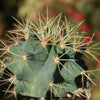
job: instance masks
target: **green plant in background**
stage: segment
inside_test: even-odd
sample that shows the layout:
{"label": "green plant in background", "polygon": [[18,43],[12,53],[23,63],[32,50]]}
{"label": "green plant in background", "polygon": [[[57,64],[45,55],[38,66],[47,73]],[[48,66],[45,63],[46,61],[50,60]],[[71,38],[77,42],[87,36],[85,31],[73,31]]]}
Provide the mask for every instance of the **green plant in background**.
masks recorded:
{"label": "green plant in background", "polygon": [[[87,68],[84,62],[81,58],[82,55],[86,55],[86,56],[90,55],[97,60],[97,59],[94,54],[97,53],[93,50],[98,46],[98,43],[96,44],[92,42],[93,36],[92,39],[91,37],[89,42],[84,42],[85,37],[84,33],[78,31],[78,27],[82,24],[81,23],[77,25],[73,25],[68,22],[66,16],[64,21],[61,20],[61,14],[55,17],[49,18],[47,13],[47,17],[39,16],[39,20],[32,17],[28,17],[25,22],[21,23],[16,19],[18,23],[18,25],[16,25],[18,29],[11,31],[9,31],[11,35],[8,35],[11,45],[7,46],[5,42],[1,40],[1,46],[0,51],[2,51],[2,55],[0,57],[7,55],[4,59],[0,61],[0,71],[6,75],[10,77],[8,78],[3,80],[4,83],[10,82],[9,86],[5,92],[11,93],[15,95],[16,98],[16,94],[20,94],[24,96],[27,96],[36,98],[40,98],[40,100],[58,98],[65,98],[63,97],[71,98],[75,99],[76,96],[80,97],[82,96],[88,100],[89,100],[90,96],[90,91],[89,82],[91,82],[95,85],[93,81],[89,76],[92,71],[87,71],[86,72]],[[13,90],[9,90],[12,85],[14,85],[14,89]],[[5,67],[5,72],[4,70]]]}

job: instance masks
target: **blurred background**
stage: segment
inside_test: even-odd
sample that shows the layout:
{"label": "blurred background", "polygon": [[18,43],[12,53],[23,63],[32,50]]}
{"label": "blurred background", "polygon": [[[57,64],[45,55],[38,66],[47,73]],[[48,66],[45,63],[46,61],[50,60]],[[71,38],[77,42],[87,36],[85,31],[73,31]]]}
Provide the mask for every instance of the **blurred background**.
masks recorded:
{"label": "blurred background", "polygon": [[[18,19],[26,17],[28,14],[32,13],[34,17],[39,18],[39,12],[42,14],[46,15],[46,10],[48,6],[49,11],[48,9],[49,14],[51,17],[56,15],[60,13],[62,13],[63,16],[67,16],[69,20],[73,23],[77,23],[76,24],[82,21],[82,20],[86,20],[84,22],[79,28],[81,31],[86,32],[87,36],[92,36],[93,32],[94,34],[94,40],[98,42],[100,42],[100,0],[8,0],[10,1],[4,0],[0,0],[0,38],[6,40],[6,34],[8,30],[14,29],[17,28],[12,25],[17,22],[12,18],[12,16]],[[91,100],[100,100],[100,80],[99,75],[100,77],[100,72],[98,72],[95,81],[97,85],[97,87],[92,86],[91,91],[92,91],[92,95]],[[90,58],[85,58],[86,63],[89,69],[96,69],[100,68],[100,63],[97,61],[93,60]],[[100,56],[97,56],[97,57],[100,62]],[[87,39],[87,43],[89,41],[88,37]],[[100,54],[100,51],[96,51],[99,52]]]}

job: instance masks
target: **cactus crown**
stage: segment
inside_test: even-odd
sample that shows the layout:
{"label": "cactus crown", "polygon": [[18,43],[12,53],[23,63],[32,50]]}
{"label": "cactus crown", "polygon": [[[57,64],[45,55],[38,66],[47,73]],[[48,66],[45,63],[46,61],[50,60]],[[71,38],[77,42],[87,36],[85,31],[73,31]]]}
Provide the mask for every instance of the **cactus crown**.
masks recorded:
{"label": "cactus crown", "polygon": [[[40,15],[39,19],[31,18],[26,19],[26,22],[23,22],[23,24],[18,21],[17,30],[10,31],[10,35],[8,36],[10,39],[11,45],[7,46],[5,42],[1,41],[3,49],[2,47],[0,50],[3,52],[1,56],[5,55],[6,54],[11,54],[11,58],[8,62],[7,58],[4,62],[0,61],[1,62],[2,70],[3,72],[4,68],[5,68],[13,73],[13,74],[8,75],[11,77],[5,81],[10,81],[10,85],[7,90],[9,93],[9,89],[12,84],[14,84],[14,89],[12,93],[14,94],[18,93],[25,96],[36,97],[41,98],[41,100],[45,98],[52,98],[65,97],[68,92],[75,93],[80,87],[84,92],[84,88],[88,88],[87,84],[85,87],[83,76],[84,78],[84,76],[93,83],[95,84],[87,74],[87,68],[81,57],[83,54],[85,55],[89,54],[97,60],[97,59],[94,55],[95,51],[92,50],[92,48],[98,46],[94,44],[93,43],[91,47],[92,39],[91,37],[89,42],[84,43],[82,39],[85,37],[83,32],[79,32],[78,27],[79,27],[81,23],[77,25],[73,25],[68,22],[66,16],[64,21],[61,20],[61,14],[58,15],[58,16],[50,18],[41,16]],[[77,80],[78,78],[78,82],[77,84]],[[81,94],[81,92],[78,93]]]}

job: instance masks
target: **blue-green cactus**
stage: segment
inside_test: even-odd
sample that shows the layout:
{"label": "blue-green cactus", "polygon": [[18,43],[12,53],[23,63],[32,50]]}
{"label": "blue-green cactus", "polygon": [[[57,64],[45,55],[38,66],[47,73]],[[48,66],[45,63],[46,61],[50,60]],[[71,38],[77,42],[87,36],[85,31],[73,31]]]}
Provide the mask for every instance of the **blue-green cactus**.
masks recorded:
{"label": "blue-green cactus", "polygon": [[13,73],[10,77],[9,81],[13,84],[14,84],[14,89],[13,93],[17,93],[26,96],[40,98],[42,100],[45,98],[56,98],[60,97],[61,98],[66,97],[66,94],[70,92],[73,93],[79,89],[77,88],[83,88],[81,89],[87,88],[85,85],[85,88],[83,83],[84,79],[79,78],[78,83],[82,85],[78,85],[76,81],[76,78],[83,75],[88,75],[84,73],[86,68],[87,69],[85,65],[82,61],[81,59],[81,55],[89,52],[85,50],[88,48],[84,45],[89,45],[89,43],[83,43],[82,38],[84,38],[83,33],[79,33],[78,30],[79,25],[74,26],[69,23],[65,17],[65,22],[61,22],[61,15],[56,16],[58,17],[50,18],[50,20],[47,16],[47,18],[41,17],[37,20],[37,19],[32,22],[32,20],[28,19],[27,18],[26,23],[22,24],[18,21],[18,29],[10,32],[11,33],[16,35],[16,39],[13,35],[10,36],[10,40],[13,40],[14,43],[6,48],[4,50],[11,54],[11,60],[6,62],[4,65],[7,69]]}

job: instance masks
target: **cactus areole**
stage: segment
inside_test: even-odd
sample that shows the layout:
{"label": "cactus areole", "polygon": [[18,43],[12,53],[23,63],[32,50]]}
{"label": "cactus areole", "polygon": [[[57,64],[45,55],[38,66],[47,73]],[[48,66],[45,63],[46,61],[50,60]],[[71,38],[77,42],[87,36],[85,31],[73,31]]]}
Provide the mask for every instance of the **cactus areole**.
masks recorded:
{"label": "cactus areole", "polygon": [[[6,62],[5,65],[7,69],[13,73],[13,77],[10,78],[13,79],[9,81],[14,84],[14,93],[17,93],[24,96],[34,97],[35,98],[39,98],[42,100],[51,98],[63,98],[70,95],[66,93],[73,93],[79,89],[80,87],[83,91],[85,87],[86,88],[88,87],[82,84],[84,84],[84,78],[82,81],[81,76],[82,76],[82,72],[88,69],[81,58],[81,57],[85,52],[87,47],[83,45],[86,43],[82,43],[81,39],[83,38],[83,33],[77,31],[80,24],[76,25],[73,25],[68,22],[66,18],[65,17],[65,21],[61,21],[61,14],[58,15],[58,16],[50,18],[45,18],[40,16],[39,19],[29,18],[27,18],[25,23],[21,24],[18,20],[17,30],[10,31],[11,35],[10,37],[14,42],[8,48],[8,53],[10,53],[12,57],[12,60]],[[15,42],[14,36],[17,38]],[[78,78],[78,83],[77,81]]]}

